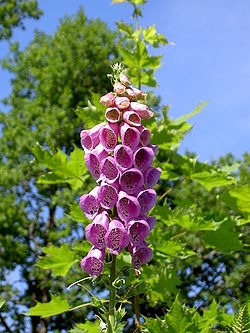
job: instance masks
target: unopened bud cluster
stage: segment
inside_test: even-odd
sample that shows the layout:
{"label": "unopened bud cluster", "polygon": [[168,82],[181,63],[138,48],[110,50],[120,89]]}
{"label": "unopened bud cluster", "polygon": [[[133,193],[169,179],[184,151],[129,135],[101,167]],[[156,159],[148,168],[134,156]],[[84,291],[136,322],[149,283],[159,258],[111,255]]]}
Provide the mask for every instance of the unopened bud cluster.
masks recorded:
{"label": "unopened bud cluster", "polygon": [[145,240],[154,226],[156,221],[154,216],[146,216],[149,211],[156,203],[156,193],[153,188],[156,184],[160,176],[161,170],[151,166],[158,147],[150,144],[151,131],[142,125],[142,119],[150,119],[154,114],[145,104],[138,102],[144,97],[141,90],[132,87],[126,75],[120,73],[119,78],[113,85],[113,91],[101,97],[100,102],[106,107],[105,116],[107,122],[99,124],[88,130],[82,130],[80,134],[81,144],[85,151],[84,160],[92,176],[96,179],[97,185],[90,193],[81,195],[79,205],[86,216],[91,222],[85,227],[85,237],[93,245],[87,256],[82,259],[81,268],[92,276],[98,276],[103,269],[106,248],[112,255],[117,255],[126,248],[131,254],[133,268],[138,269],[144,264],[150,261],[152,257],[152,251]]}

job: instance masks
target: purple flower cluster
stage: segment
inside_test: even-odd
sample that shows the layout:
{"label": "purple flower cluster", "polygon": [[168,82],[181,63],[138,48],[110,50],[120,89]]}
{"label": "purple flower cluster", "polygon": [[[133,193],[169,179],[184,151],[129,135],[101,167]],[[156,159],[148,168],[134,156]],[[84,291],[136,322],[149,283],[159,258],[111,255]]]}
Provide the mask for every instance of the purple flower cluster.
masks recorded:
{"label": "purple flower cluster", "polygon": [[81,195],[79,204],[82,210],[91,223],[85,227],[85,237],[93,245],[87,256],[82,259],[81,268],[92,276],[98,276],[103,269],[106,248],[112,255],[117,255],[126,248],[131,254],[133,268],[138,269],[144,264],[150,261],[152,257],[152,251],[145,240],[154,226],[156,221],[154,216],[147,216],[148,211],[156,204],[156,192],[153,188],[156,184],[160,176],[161,170],[151,166],[158,147],[150,145],[150,131],[142,125],[142,119],[150,119],[154,113],[144,104],[138,102],[143,96],[141,90],[132,87],[127,76],[120,74],[119,81],[114,84],[113,91],[101,97],[100,102],[106,107],[105,116],[107,122],[99,124],[88,130],[82,130],[80,134],[81,144],[85,152],[84,159],[88,169],[97,182],[97,186],[87,194]]}

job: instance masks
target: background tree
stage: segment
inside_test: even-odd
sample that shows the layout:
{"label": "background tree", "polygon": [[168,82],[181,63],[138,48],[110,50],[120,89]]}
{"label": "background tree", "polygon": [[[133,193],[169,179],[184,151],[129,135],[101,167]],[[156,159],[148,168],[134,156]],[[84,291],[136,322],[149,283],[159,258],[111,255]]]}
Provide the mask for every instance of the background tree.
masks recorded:
{"label": "background tree", "polygon": [[39,9],[37,0],[1,0],[0,13],[0,40],[7,40],[11,38],[13,33],[13,28],[20,27],[25,30],[25,26],[23,22],[26,18],[32,18],[37,19],[44,13]]}
{"label": "background tree", "polygon": [[[101,90],[109,85],[106,74],[109,70],[110,61],[117,56],[115,44],[115,33],[111,31],[99,20],[88,20],[81,8],[73,18],[65,17],[55,34],[51,36],[37,32],[27,48],[20,52],[17,42],[12,44],[10,53],[1,64],[13,74],[11,95],[3,101],[11,110],[7,113],[1,113],[2,134],[0,143],[1,167],[1,192],[4,197],[1,201],[0,228],[1,257],[0,261],[1,271],[1,291],[5,294],[7,302],[1,314],[0,321],[5,331],[14,332],[27,332],[29,325],[21,314],[26,307],[30,307],[37,300],[45,302],[50,299],[49,289],[52,284],[54,290],[60,289],[60,279],[54,279],[49,271],[43,271],[33,266],[41,252],[41,248],[51,244],[62,244],[82,237],[82,230],[76,225],[59,220],[64,214],[59,207],[72,200],[74,193],[68,188],[56,185],[39,187],[35,183],[35,179],[40,172],[40,167],[32,162],[33,158],[30,148],[39,143],[54,153],[59,149],[67,153],[73,150],[74,145],[79,145],[79,132],[82,126],[74,111],[80,105],[86,105],[91,90]],[[34,317],[31,323],[31,332],[46,332],[57,324],[57,329],[61,332],[67,328],[67,320],[47,320]],[[8,275],[14,271],[18,271],[20,285],[15,290],[8,282]],[[5,320],[11,317],[11,323]],[[73,316],[67,316],[72,320]]]}

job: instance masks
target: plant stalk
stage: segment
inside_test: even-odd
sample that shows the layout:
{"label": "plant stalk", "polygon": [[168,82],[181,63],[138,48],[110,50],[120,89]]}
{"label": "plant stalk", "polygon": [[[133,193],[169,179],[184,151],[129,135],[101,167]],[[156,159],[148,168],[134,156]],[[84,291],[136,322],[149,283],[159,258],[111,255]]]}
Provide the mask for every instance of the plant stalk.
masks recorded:
{"label": "plant stalk", "polygon": [[109,305],[108,324],[108,333],[112,333],[116,332],[114,330],[116,322],[115,314],[116,298],[116,289],[113,284],[114,280],[115,282],[116,274],[116,255],[112,255],[112,259],[110,267],[110,271],[109,288]]}

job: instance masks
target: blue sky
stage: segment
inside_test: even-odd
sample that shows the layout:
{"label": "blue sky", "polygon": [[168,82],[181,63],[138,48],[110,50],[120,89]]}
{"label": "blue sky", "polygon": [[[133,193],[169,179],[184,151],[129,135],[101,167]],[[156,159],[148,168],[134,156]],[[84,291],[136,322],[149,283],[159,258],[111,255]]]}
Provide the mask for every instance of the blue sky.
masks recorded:
{"label": "blue sky", "polygon": [[[163,33],[174,44],[160,48],[159,53],[164,55],[161,68],[156,72],[159,85],[155,92],[161,96],[163,102],[171,105],[170,116],[177,117],[193,110],[200,101],[208,101],[206,108],[189,121],[195,126],[182,143],[180,151],[183,152],[187,149],[196,153],[201,161],[217,158],[229,152],[240,158],[245,151],[249,151],[250,137],[250,0],[237,1],[233,0],[149,0],[143,11],[143,18],[140,23],[144,27],[155,24],[159,33]],[[111,0],[42,0],[38,2],[45,13],[39,21],[29,20],[24,21],[27,27],[26,31],[15,30],[13,40],[18,40],[23,48],[32,40],[34,28],[52,34],[59,24],[59,20],[66,15],[73,15],[81,5],[89,18],[99,18],[106,22],[111,28],[115,28],[115,22],[121,19],[127,22],[131,20],[132,7],[127,4],[111,4]],[[0,92],[0,98],[6,97],[10,93],[9,74],[5,71],[0,70],[1,87]],[[7,43],[1,42],[0,57],[6,55],[8,48]]]}

